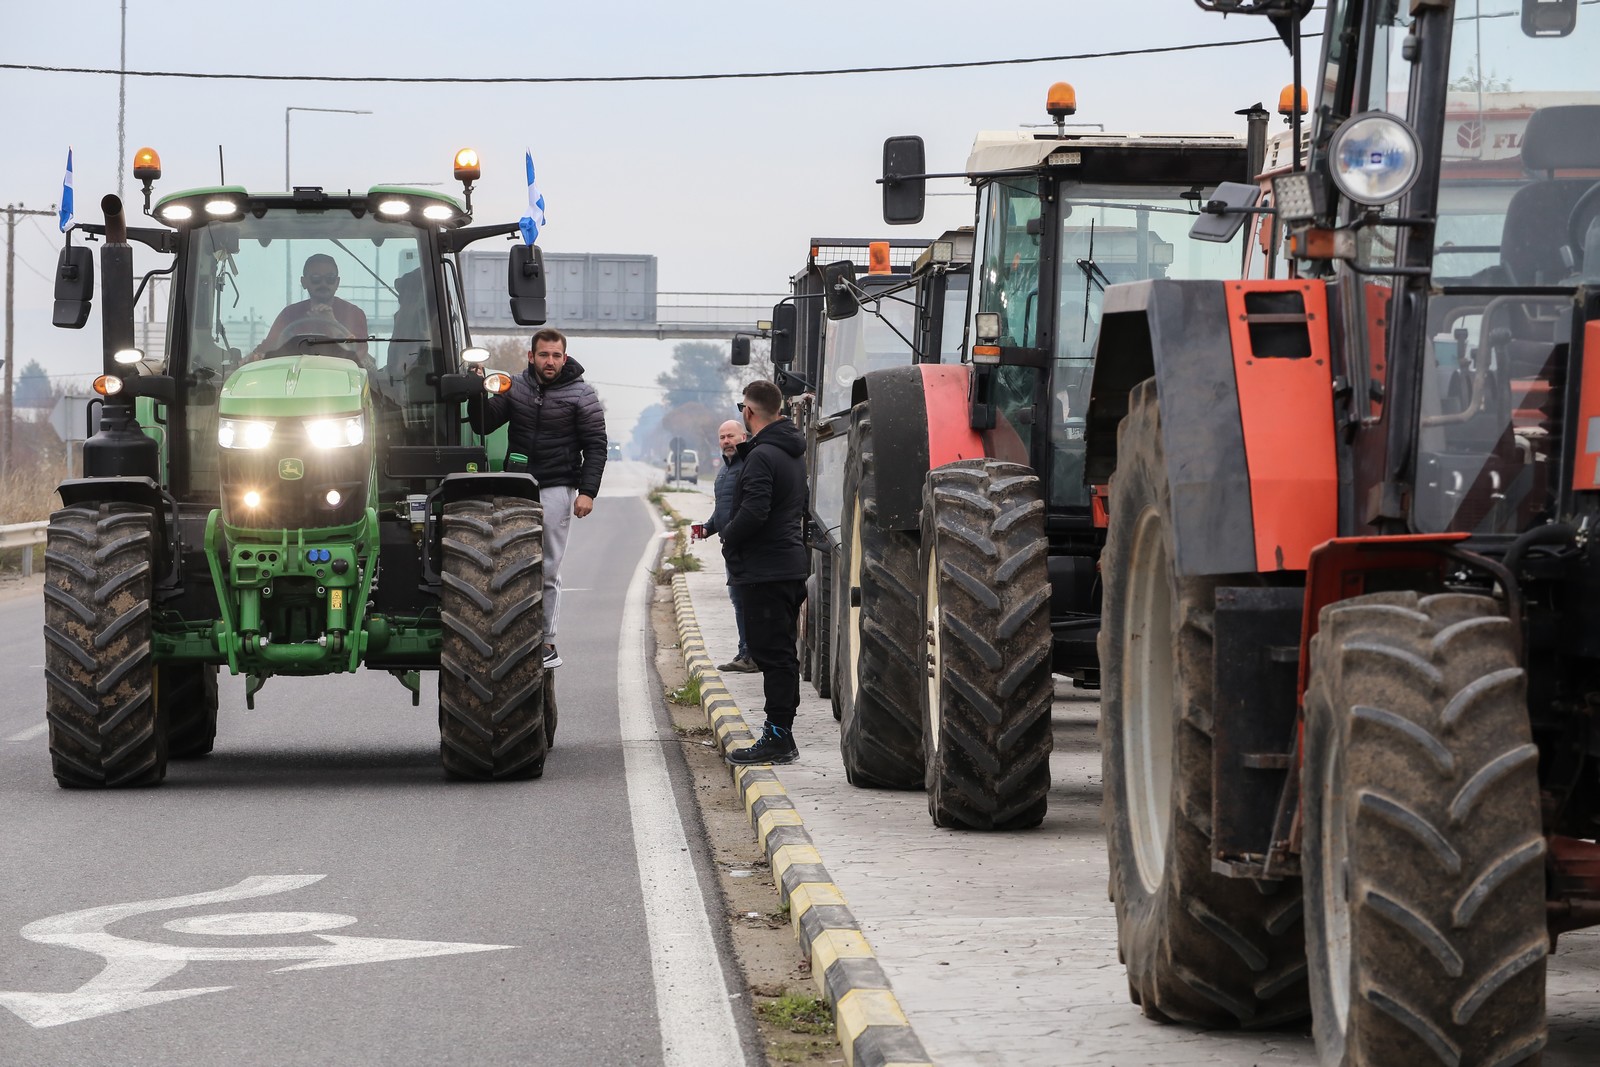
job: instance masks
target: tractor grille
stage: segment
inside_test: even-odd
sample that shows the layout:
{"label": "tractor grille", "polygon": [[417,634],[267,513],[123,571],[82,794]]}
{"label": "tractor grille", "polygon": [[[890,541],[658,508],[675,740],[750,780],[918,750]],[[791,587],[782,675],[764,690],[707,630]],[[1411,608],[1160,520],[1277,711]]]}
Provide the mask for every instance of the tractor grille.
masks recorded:
{"label": "tractor grille", "polygon": [[[368,446],[306,451],[296,456],[283,456],[270,449],[260,452],[222,450],[222,506],[224,522],[233,527],[263,530],[286,530],[340,526],[359,522],[366,509],[371,455]],[[246,495],[254,491],[260,498],[254,507],[247,506]],[[337,503],[329,504],[329,492],[338,493]]]}

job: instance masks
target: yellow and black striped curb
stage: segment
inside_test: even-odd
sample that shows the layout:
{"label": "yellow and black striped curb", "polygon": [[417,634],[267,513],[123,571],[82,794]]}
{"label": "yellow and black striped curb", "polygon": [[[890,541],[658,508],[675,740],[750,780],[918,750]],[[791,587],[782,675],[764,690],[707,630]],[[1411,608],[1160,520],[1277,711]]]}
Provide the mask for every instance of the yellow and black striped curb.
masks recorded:
{"label": "yellow and black striped curb", "polygon": [[[774,879],[798,937],[806,951],[819,992],[833,1005],[837,1033],[849,1067],[927,1067],[932,1064],[894,995],[888,979],[839,890],[830,877],[790,797],[772,766],[734,767],[733,779],[750,823],[768,859]],[[753,743],[755,737],[707,653],[684,576],[673,577],[675,612],[685,665],[700,681],[701,704],[722,751]]]}

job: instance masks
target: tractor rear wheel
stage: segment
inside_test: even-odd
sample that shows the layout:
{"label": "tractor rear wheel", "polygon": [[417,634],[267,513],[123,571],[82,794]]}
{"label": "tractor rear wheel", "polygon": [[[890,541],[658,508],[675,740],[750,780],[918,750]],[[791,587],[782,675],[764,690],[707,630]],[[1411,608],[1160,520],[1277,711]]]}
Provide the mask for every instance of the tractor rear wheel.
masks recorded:
{"label": "tractor rear wheel", "polygon": [[918,607],[918,538],[907,532],[879,527],[871,418],[868,404],[859,404],[853,414],[845,479],[844,544],[846,569],[838,623],[843,629],[837,678],[840,692],[841,750],[848,782],[864,788],[920,789],[924,781],[920,709],[917,694],[920,683],[921,622]]}
{"label": "tractor rear wheel", "polygon": [[1272,1027],[1303,1016],[1308,1008],[1300,881],[1260,882],[1222,877],[1212,872],[1212,629],[1216,586],[1255,582],[1255,576],[1192,578],[1176,574],[1171,505],[1155,381],[1136,386],[1118,435],[1118,465],[1111,483],[1110,525],[1102,563],[1105,586],[1103,622],[1099,637],[1102,689],[1103,808],[1121,955],[1126,962],[1131,998],[1151,1018],[1210,1027]]}
{"label": "tractor rear wheel", "polygon": [[1037,475],[1028,466],[991,459],[960,461],[933,470],[924,484],[921,533],[922,609],[926,647],[925,684],[920,687],[929,809],[935,825],[980,830],[1015,829],[1039,825],[1045,814],[1050,783],[1049,755],[1053,747],[1050,600],[1043,500]]}
{"label": "tractor rear wheel", "polygon": [[442,763],[451,776],[482,780],[526,779],[541,776],[548,744],[544,719],[546,671],[543,666],[543,515],[539,503],[518,498],[498,497],[487,500],[460,500],[444,506],[441,544],[443,553],[441,611],[443,631],[439,678]]}
{"label": "tractor rear wheel", "polygon": [[833,677],[832,649],[834,620],[833,615],[834,592],[833,555],[831,550],[813,551],[815,586],[810,592],[806,609],[809,670],[809,676],[820,698],[831,698]]}
{"label": "tractor rear wheel", "polygon": [[164,780],[168,755],[161,705],[155,694],[152,611],[155,518],[150,509],[122,503],[67,507],[52,514],[48,525],[44,584],[47,710],[53,773],[62,788],[97,788],[151,785]]}
{"label": "tractor rear wheel", "polygon": [[200,758],[212,752],[216,734],[218,710],[218,666],[214,664],[167,664],[157,668],[157,692],[165,723],[169,759]]}
{"label": "tractor rear wheel", "polygon": [[1521,1063],[1536,1056],[1546,1043],[1545,976],[1548,947],[1537,747],[1532,743],[1516,629],[1494,600],[1480,596],[1397,592],[1360,596],[1324,607],[1311,650],[1306,712],[1304,791],[1307,932],[1315,1035],[1322,1062],[1336,1064],[1396,1063],[1480,1067]]}
{"label": "tractor rear wheel", "polygon": [[543,726],[547,751],[553,747],[558,721],[556,682],[556,671],[546,671],[543,689],[544,705]]}

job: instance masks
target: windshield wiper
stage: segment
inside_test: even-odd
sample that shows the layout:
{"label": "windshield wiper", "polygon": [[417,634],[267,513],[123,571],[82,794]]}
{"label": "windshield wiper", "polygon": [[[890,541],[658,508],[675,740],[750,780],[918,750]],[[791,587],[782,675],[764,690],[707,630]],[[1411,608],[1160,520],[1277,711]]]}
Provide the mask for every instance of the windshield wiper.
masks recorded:
{"label": "windshield wiper", "polygon": [[1098,286],[1102,293],[1110,282],[1109,278],[1094,261],[1095,221],[1091,219],[1089,231],[1089,247],[1087,257],[1077,259],[1076,263],[1086,278],[1082,333],[1082,340],[1086,341],[1093,286]]}
{"label": "windshield wiper", "polygon": [[300,339],[301,343],[308,345],[339,344],[386,341],[401,343],[430,343],[431,339],[423,338],[372,336],[358,337],[345,337],[339,338],[324,336],[307,336]]}

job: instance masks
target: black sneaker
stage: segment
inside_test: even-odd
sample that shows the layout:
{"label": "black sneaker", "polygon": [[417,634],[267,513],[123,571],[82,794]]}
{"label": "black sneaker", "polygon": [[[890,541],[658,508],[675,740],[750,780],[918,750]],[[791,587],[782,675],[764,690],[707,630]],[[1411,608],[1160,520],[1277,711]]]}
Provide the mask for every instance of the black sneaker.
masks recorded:
{"label": "black sneaker", "polygon": [[544,668],[549,669],[560,667],[563,662],[554,644],[546,644],[544,647],[543,664]]}
{"label": "black sneaker", "polygon": [[792,763],[798,759],[798,751],[791,731],[768,723],[754,745],[728,751],[724,757],[728,763],[737,766]]}

